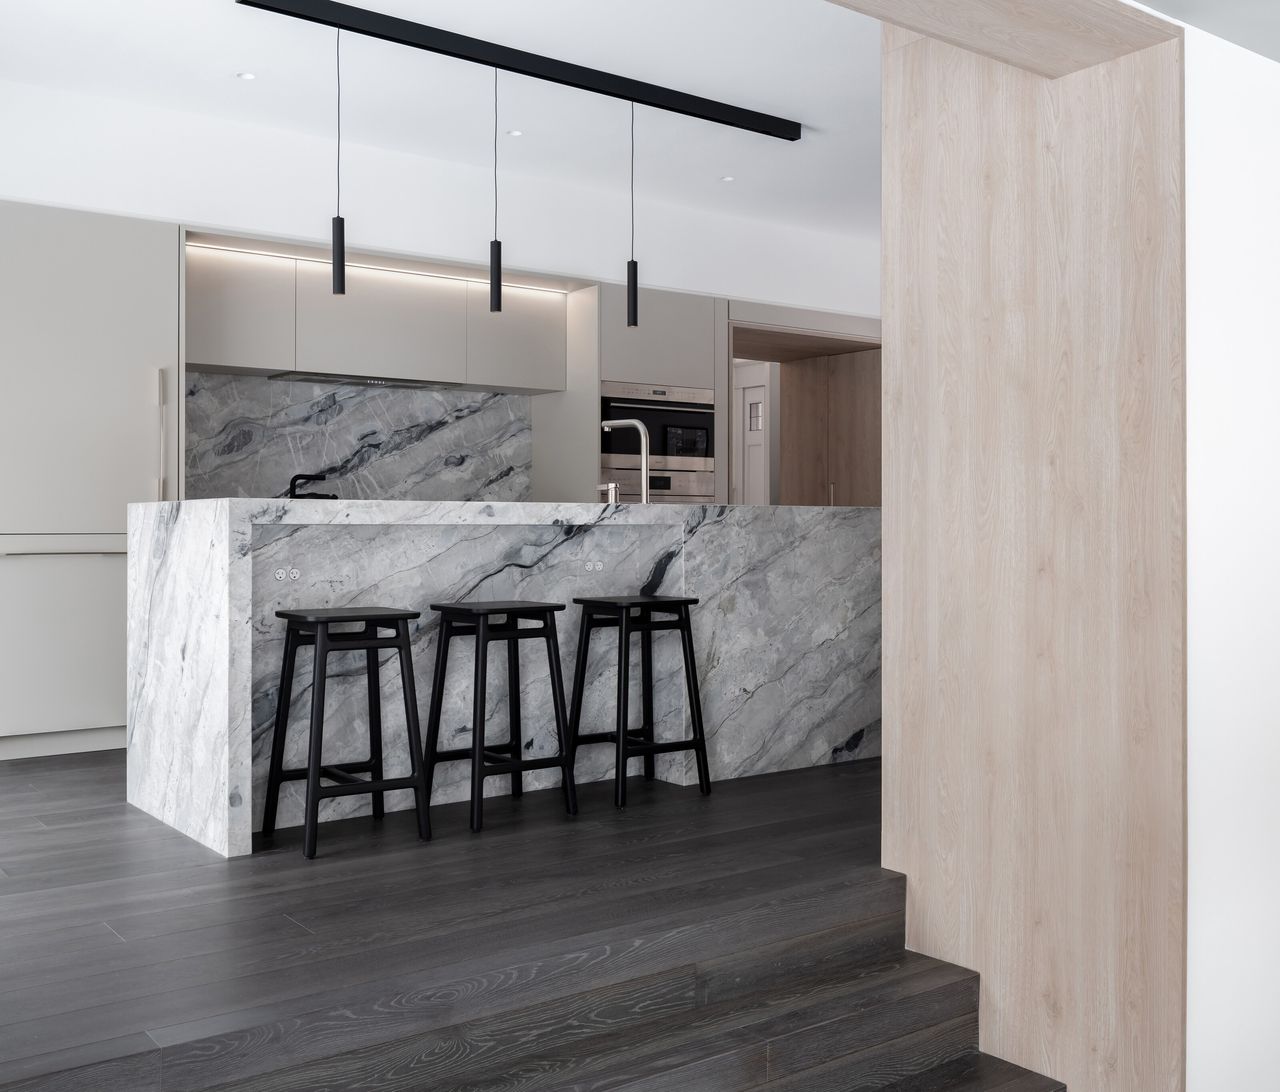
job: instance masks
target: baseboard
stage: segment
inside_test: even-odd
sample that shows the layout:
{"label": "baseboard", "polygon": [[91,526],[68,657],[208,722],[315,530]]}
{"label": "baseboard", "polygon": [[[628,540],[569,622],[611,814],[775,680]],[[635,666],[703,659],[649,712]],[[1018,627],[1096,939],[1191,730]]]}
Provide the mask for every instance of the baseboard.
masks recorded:
{"label": "baseboard", "polygon": [[124,748],[126,744],[125,726],[112,726],[87,729],[0,737],[0,761]]}

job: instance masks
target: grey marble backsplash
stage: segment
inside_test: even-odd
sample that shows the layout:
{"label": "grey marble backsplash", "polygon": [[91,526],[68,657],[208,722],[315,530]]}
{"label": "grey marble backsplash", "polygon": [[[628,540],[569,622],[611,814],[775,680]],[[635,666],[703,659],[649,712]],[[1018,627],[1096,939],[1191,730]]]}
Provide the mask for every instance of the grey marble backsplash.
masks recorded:
{"label": "grey marble backsplash", "polygon": [[330,480],[307,488],[349,499],[431,500],[525,500],[529,495],[532,452],[530,397],[523,395],[444,388],[403,388],[293,380],[189,370],[186,391],[186,498],[285,496],[291,476],[300,473],[327,473]]}

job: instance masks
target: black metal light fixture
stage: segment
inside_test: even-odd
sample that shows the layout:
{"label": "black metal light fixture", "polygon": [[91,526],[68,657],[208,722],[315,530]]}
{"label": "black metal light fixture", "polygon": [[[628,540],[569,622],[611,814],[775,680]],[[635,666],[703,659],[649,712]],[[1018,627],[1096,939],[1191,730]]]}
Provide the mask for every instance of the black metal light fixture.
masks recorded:
{"label": "black metal light fixture", "polygon": [[627,264],[627,327],[638,327],[638,266],[635,255],[635,101],[630,104],[630,258]]}
{"label": "black metal light fixture", "polygon": [[494,236],[490,245],[490,312],[494,313],[502,311],[502,244],[498,237],[498,77],[499,70],[494,67],[493,113],[493,187],[494,209]]}
{"label": "black metal light fixture", "polygon": [[634,249],[635,221],[634,175],[635,147],[634,113],[635,103],[786,141],[800,141],[804,127],[796,121],[748,109],[470,37],[333,0],[235,0],[239,4],[334,28],[338,33],[338,205],[333,221],[333,290],[336,295],[345,293],[344,225],[340,204],[341,160],[341,105],[340,32],[345,31],[494,68],[494,236],[490,245],[490,312],[502,311],[502,274],[501,243],[498,237],[498,74],[500,70],[628,101],[631,109],[631,252],[627,275],[628,326],[638,326],[638,268]]}
{"label": "black metal light fixture", "polygon": [[341,29],[336,30],[335,57],[336,95],[336,178],[335,215],[332,220],[332,292],[336,295],[345,295],[345,227],[341,209]]}
{"label": "black metal light fixture", "polygon": [[799,122],[691,95],[683,92],[473,38],[332,0],[235,0],[240,4],[463,60],[732,127],[786,141],[796,141],[802,138],[803,128]]}

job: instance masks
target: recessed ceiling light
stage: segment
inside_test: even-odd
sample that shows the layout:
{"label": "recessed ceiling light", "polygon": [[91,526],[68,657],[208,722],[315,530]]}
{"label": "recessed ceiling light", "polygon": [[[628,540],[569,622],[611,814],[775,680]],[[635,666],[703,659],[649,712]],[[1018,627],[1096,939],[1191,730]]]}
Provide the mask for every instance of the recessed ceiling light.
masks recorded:
{"label": "recessed ceiling light", "polygon": [[236,73],[236,78],[247,81],[255,80],[256,76],[253,72],[243,71]]}
{"label": "recessed ceiling light", "polygon": [[731,183],[735,181],[735,176],[729,175],[724,175],[726,176],[721,176],[720,181],[723,183]]}
{"label": "recessed ceiling light", "polygon": [[524,135],[522,130],[517,129],[507,130],[507,135],[514,137],[520,137]]}

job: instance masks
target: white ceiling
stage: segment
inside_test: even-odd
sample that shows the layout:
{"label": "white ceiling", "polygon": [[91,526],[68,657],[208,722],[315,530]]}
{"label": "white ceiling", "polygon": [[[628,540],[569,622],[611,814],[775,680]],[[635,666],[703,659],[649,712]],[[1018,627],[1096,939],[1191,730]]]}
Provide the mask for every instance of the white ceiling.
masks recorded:
{"label": "white ceiling", "polygon": [[[651,110],[637,110],[637,187],[661,201],[844,233],[879,234],[879,23],[820,0],[367,0],[364,6],[478,37],[799,120],[806,126],[803,140],[793,144]],[[334,31],[222,0],[43,0],[0,8],[0,78],[326,136],[334,130]],[[344,141],[470,164],[488,164],[491,154],[492,70],[351,34],[343,36]],[[503,73],[500,79],[501,163],[517,173],[570,178],[589,187],[626,188],[628,104]],[[241,70],[256,74],[252,82],[235,78]]]}
{"label": "white ceiling", "polygon": [[1145,6],[1266,56],[1280,61],[1280,0],[1146,0]]}

